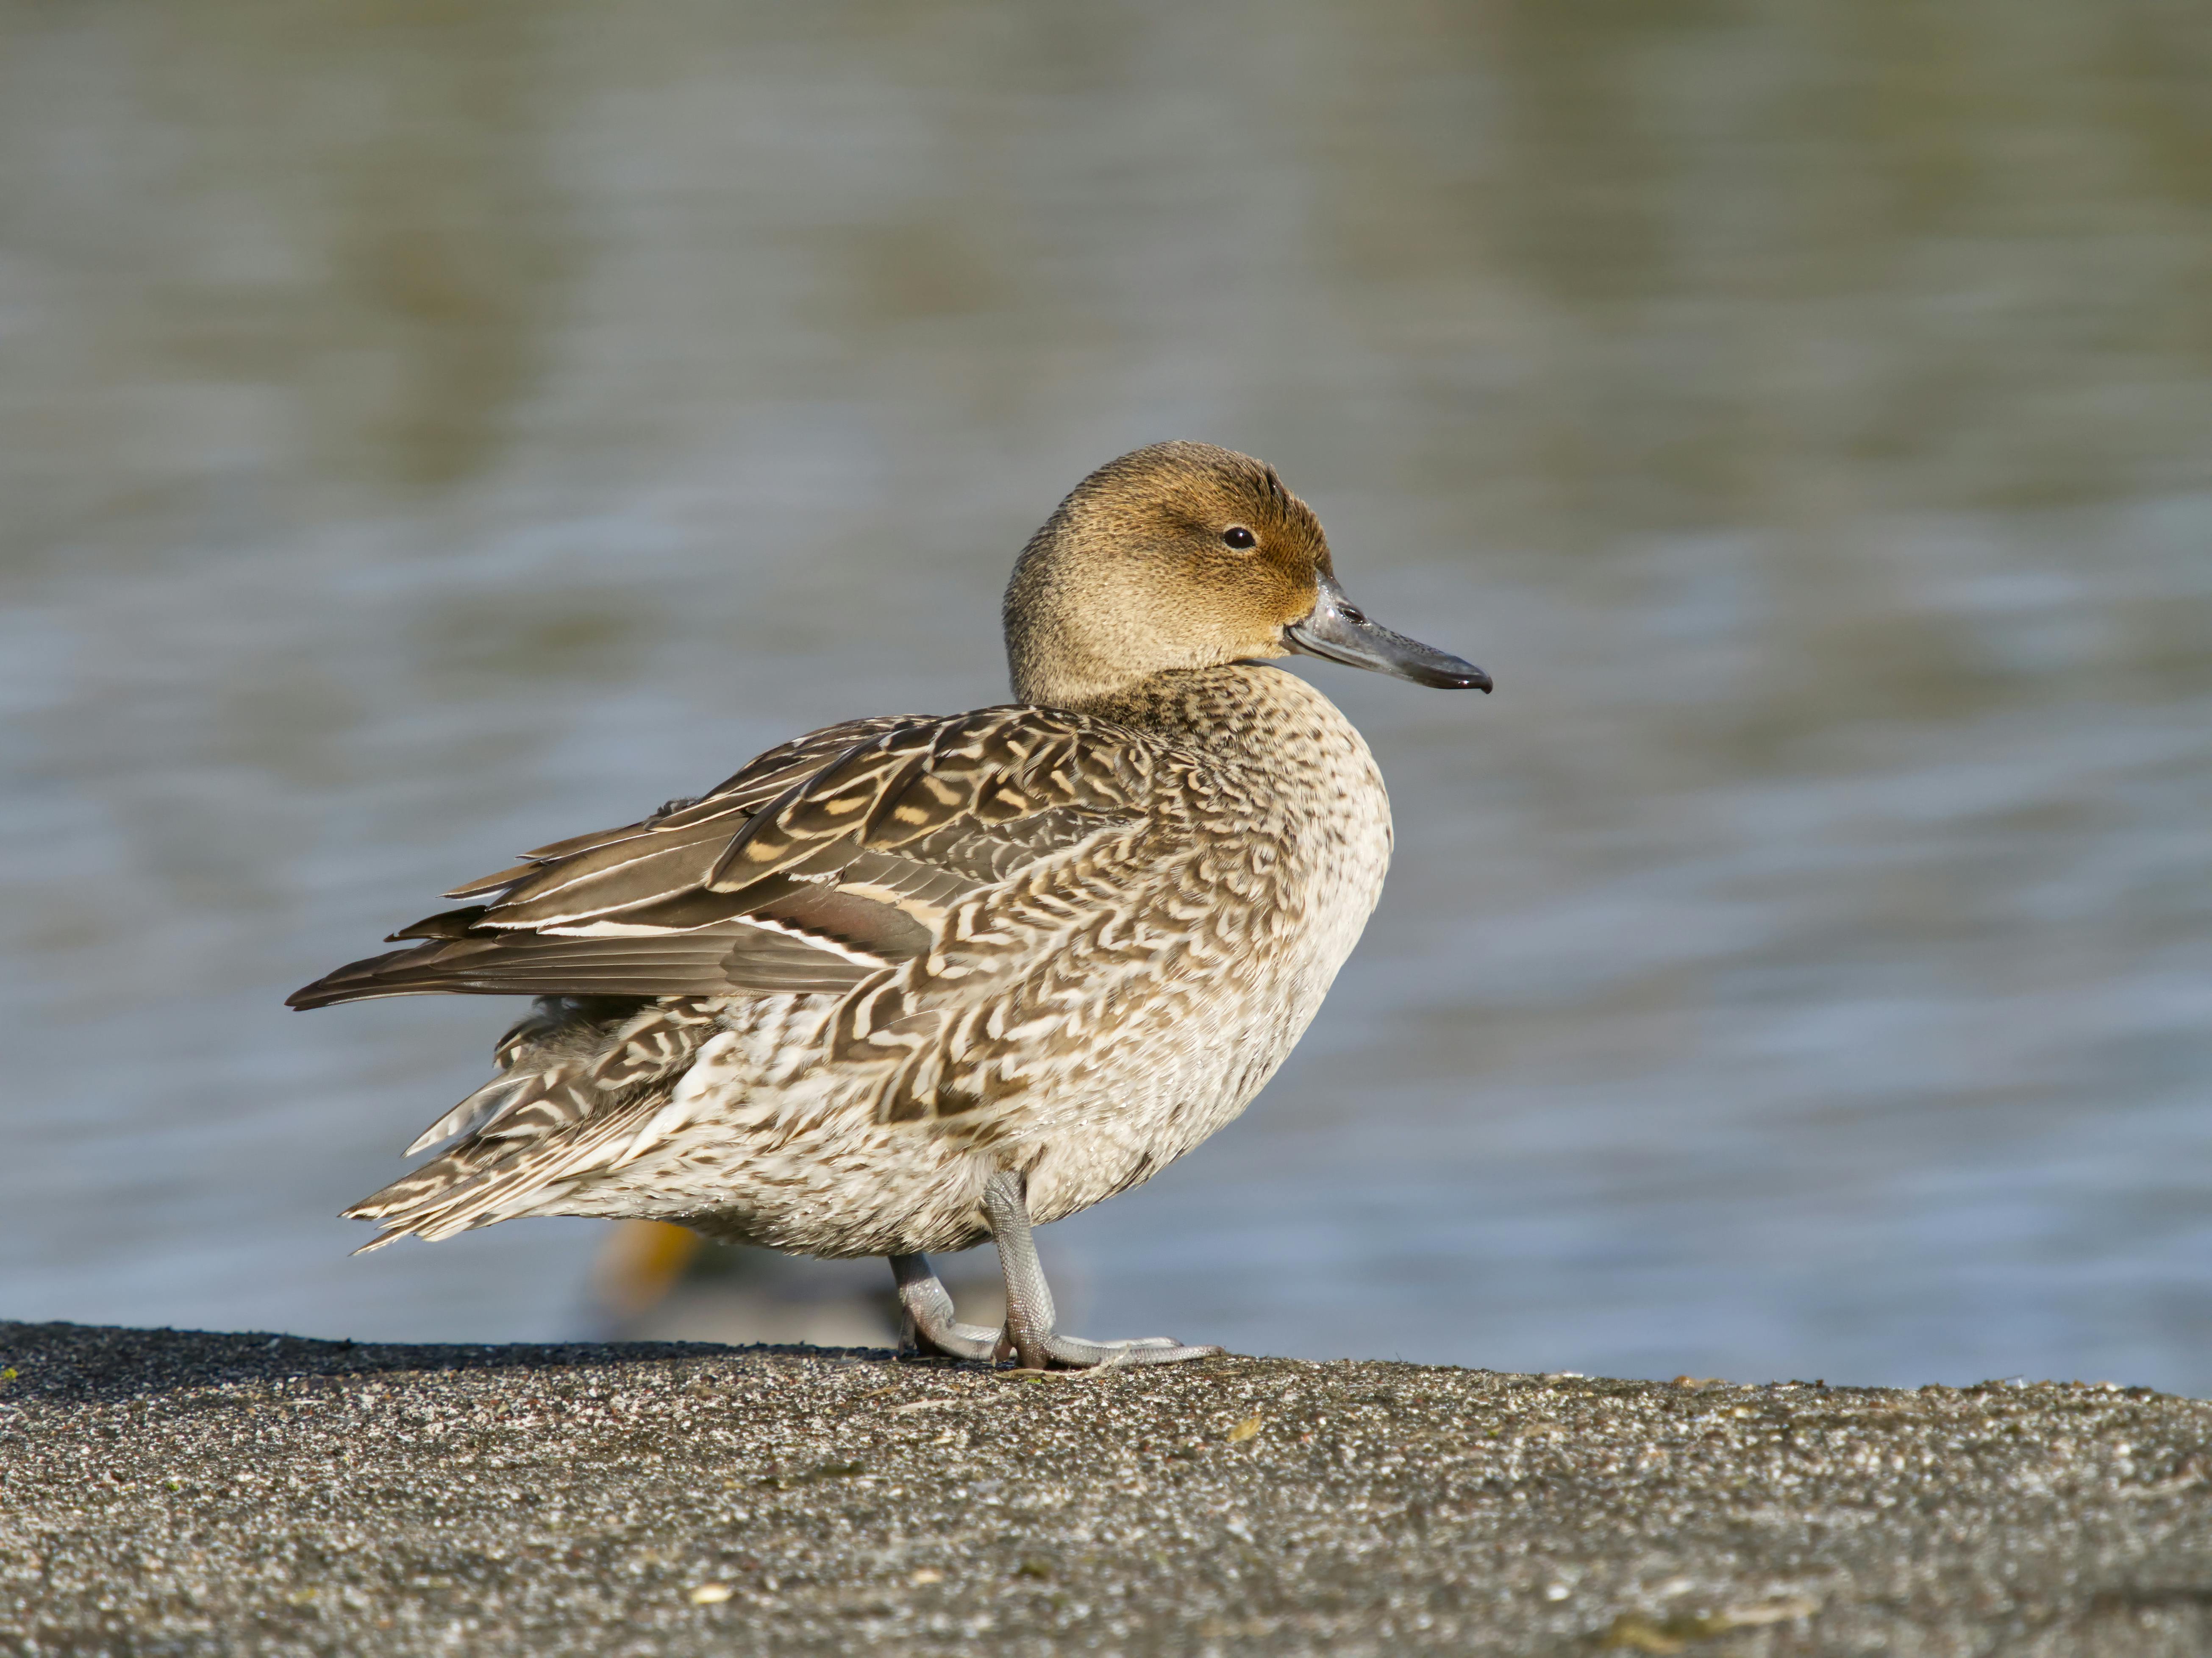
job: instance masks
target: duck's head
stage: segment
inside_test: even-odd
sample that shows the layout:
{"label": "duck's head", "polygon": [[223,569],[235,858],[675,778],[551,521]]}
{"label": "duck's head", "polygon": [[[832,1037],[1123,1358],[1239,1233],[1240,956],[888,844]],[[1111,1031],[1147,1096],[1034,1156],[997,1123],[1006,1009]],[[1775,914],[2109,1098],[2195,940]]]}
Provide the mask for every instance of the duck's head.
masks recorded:
{"label": "duck's head", "polygon": [[1326,537],[1314,513],[1260,460],[1208,444],[1179,441],[1152,445],[1109,462],[1078,484],[1023,550],[1005,596],[1005,627],[1015,694],[1027,702],[1074,708],[1121,695],[1158,672],[1303,653],[1395,675],[1430,687],[1491,689],[1489,676],[1471,664],[1375,624],[1351,603],[1335,580]]}

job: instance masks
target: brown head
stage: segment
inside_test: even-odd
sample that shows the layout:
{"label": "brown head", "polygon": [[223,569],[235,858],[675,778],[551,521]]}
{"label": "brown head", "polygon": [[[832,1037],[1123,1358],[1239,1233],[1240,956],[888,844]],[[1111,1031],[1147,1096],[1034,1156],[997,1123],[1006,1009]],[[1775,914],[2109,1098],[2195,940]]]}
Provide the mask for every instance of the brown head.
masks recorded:
{"label": "brown head", "polygon": [[1031,539],[1018,561],[1004,600],[1006,636],[1016,696],[1026,702],[1073,708],[1124,692],[1156,673],[1304,652],[1442,687],[1490,689],[1480,669],[1368,622],[1336,585],[1326,536],[1309,507],[1285,488],[1273,469],[1249,457],[1210,445],[1182,441],[1155,444],[1108,462],[1075,488]]}

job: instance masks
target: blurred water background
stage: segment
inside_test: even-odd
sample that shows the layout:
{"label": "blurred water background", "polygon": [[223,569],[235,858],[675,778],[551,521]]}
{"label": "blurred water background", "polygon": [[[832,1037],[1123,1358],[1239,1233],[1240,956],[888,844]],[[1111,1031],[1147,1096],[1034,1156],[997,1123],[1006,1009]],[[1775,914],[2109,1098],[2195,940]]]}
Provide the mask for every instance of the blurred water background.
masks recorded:
{"label": "blurred water background", "polygon": [[1380,913],[1302,1050],[1246,1119],[1149,1185],[1044,1235],[1097,1331],[1534,1370],[1913,1383],[2021,1374],[2212,1387],[2212,27],[2185,0],[1684,3],[727,4],[705,0],[9,4],[0,9],[0,683],[5,703],[1,1313],[19,1316],[483,1341],[578,1332],[599,1225],[535,1221],[349,1260],[366,1230],[331,1217],[398,1172],[397,1147],[479,1079],[511,1003],[424,998],[295,1016],[281,997],[524,847],[630,818],[799,729],[859,714],[1000,701],[996,598],[1019,542],[1082,472],[1146,440],[1199,436],[1265,455],[1318,508],[1361,604],[1497,674],[1486,701],[1314,667],[1370,738],[1395,792],[1401,851]]}

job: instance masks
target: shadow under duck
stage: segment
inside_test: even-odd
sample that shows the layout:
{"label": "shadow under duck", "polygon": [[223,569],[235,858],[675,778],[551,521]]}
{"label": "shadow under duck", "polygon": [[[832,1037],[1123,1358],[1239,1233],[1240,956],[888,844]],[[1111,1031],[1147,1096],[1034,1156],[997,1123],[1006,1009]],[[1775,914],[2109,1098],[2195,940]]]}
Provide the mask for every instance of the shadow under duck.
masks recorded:
{"label": "shadow under duck", "polygon": [[[1338,586],[1322,526],[1267,465],[1211,445],[1170,441],[1126,454],[1085,478],[1027,544],[1006,593],[1003,617],[1016,703],[953,715],[870,717],[822,729],[769,750],[714,790],[623,828],[556,843],[446,896],[471,902],[391,935],[409,947],[340,968],[289,999],[295,1009],[411,993],[526,994],[538,999],[495,1048],[498,1072],[408,1148],[453,1145],[345,1213],[427,1241],[526,1214],[655,1218],[720,1239],[822,1257],[888,1256],[916,1348],[981,1361],[1014,1354],[1025,1367],[1170,1362],[1218,1351],[1163,1338],[1092,1342],[1060,1333],[1030,1230],[1137,1185],[1237,1116],[1276,1070],[1312,1018],[1378,898],[1392,844],[1387,793],[1364,739],[1322,693],[1266,660],[1299,652],[1442,688],[1491,689],[1480,669],[1369,622]],[[989,1239],[999,1246],[1010,1309],[1004,1331],[958,1323],[926,1255]]]}

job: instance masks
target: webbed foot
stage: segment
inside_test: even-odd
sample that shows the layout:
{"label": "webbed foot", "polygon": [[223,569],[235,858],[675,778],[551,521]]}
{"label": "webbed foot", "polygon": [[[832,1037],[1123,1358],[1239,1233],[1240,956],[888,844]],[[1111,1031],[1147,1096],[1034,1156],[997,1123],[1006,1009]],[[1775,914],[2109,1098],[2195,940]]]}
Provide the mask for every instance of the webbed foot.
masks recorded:
{"label": "webbed foot", "polygon": [[952,1300],[934,1272],[926,1255],[919,1253],[890,1257],[903,1313],[905,1345],[918,1353],[988,1363],[995,1359],[1002,1336],[999,1330],[956,1321]]}
{"label": "webbed foot", "polygon": [[982,1196],[1004,1272],[1008,1311],[1006,1331],[994,1347],[998,1357],[1015,1356],[1024,1369],[1042,1370],[1054,1365],[1085,1369],[1174,1363],[1218,1355],[1224,1350],[1215,1345],[1191,1345],[1160,1337],[1096,1342],[1058,1332],[1053,1299],[1034,1245],[1023,1176],[1002,1170],[988,1181]]}

